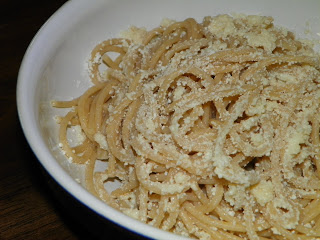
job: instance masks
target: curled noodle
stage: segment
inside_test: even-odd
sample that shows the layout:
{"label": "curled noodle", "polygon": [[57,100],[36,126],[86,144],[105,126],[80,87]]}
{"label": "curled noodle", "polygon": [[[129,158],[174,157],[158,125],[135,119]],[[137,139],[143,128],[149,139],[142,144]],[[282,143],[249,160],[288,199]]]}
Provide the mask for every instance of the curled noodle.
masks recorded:
{"label": "curled noodle", "polygon": [[[270,17],[221,15],[216,17],[206,17],[201,24],[190,18],[180,22],[172,21],[150,31],[134,28],[128,31],[125,38],[106,40],[95,47],[91,54],[90,75],[94,85],[78,98],[69,102],[53,101],[53,107],[73,108],[60,122],[60,141],[67,157],[72,157],[74,163],[87,165],[86,177],[88,189],[114,208],[153,226],[182,235],[202,239],[320,239],[320,142],[319,138],[320,72],[319,56],[310,47],[295,39],[292,33],[275,27]],[[80,146],[70,146],[67,137],[67,129],[78,124],[87,138]],[[112,192],[105,190],[105,183],[115,179],[120,182],[120,187]],[[107,170],[100,172],[94,172],[95,161],[108,162]],[[102,63],[108,69],[102,72],[98,69]],[[219,24],[226,25],[219,33]],[[263,33],[270,38],[261,40]]]}

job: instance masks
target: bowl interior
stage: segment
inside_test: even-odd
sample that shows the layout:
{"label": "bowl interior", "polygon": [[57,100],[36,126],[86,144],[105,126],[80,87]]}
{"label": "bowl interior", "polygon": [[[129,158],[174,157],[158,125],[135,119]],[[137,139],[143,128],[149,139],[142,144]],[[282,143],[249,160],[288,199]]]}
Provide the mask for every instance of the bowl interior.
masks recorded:
{"label": "bowl interior", "polygon": [[70,0],[57,13],[52,16],[35,37],[26,54],[20,70],[17,92],[19,114],[24,131],[31,146],[40,161],[46,169],[55,179],[59,183],[75,197],[100,214],[130,229],[151,237],[167,239],[178,239],[182,238],[142,224],[112,209],[88,193],[78,182],[83,183],[83,168],[69,163],[58,147],[58,126],[55,120],[56,115],[63,115],[67,110],[55,109],[50,106],[50,100],[68,100],[80,96],[91,84],[88,77],[87,68],[87,62],[90,52],[97,43],[116,36],[131,25],[150,29],[157,26],[164,17],[179,20],[192,17],[201,22],[204,16],[228,13],[240,13],[273,16],[275,20],[275,24],[283,26],[297,33],[299,37],[319,38],[320,26],[320,19],[319,15],[320,5],[319,0],[311,0],[301,1],[297,0],[245,1],[230,0],[218,1],[207,0],[199,1],[188,0],[136,1],[125,0],[121,1],[112,0],[78,1]]}

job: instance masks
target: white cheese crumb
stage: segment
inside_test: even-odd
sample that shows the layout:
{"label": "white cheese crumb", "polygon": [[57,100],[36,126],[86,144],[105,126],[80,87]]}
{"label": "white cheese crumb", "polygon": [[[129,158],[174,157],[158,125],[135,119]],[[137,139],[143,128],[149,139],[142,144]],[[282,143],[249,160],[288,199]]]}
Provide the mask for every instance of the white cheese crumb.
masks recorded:
{"label": "white cheese crumb", "polygon": [[132,26],[127,30],[123,31],[120,33],[120,37],[125,38],[131,40],[132,40],[133,43],[138,44],[138,45],[143,43],[144,38],[147,33],[147,30],[144,28],[140,28],[133,26]]}
{"label": "white cheese crumb", "polygon": [[108,145],[106,138],[107,137],[102,134],[103,133],[98,132],[96,134],[95,132],[94,139],[99,145],[101,149],[109,151],[107,150],[109,150]]}
{"label": "white cheese crumb", "polygon": [[274,196],[274,192],[273,185],[271,181],[267,181],[263,180],[264,181],[261,181],[257,184],[253,186],[252,186],[250,190],[252,194],[256,199],[258,203],[262,206],[265,206],[265,204],[273,200]]}

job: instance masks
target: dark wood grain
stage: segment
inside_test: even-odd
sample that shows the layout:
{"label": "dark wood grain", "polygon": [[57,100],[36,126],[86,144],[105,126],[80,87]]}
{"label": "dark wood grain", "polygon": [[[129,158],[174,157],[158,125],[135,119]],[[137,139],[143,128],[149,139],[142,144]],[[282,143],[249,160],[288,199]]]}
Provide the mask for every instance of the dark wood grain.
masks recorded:
{"label": "dark wood grain", "polygon": [[29,147],[21,129],[16,108],[16,87],[18,70],[25,51],[33,37],[42,25],[60,6],[64,4],[65,0],[18,1],[14,0],[0,0],[0,132],[1,136],[0,144],[1,148],[0,167],[0,240],[19,239],[111,239],[141,239],[143,238],[117,226],[94,213],[74,199],[55,182],[45,171],[39,163]]}

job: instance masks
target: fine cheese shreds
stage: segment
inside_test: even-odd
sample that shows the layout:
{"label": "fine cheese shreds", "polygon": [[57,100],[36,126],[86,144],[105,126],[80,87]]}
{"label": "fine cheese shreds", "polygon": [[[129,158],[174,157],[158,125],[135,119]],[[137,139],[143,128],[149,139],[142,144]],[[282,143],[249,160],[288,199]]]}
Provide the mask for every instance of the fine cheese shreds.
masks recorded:
{"label": "fine cheese shreds", "polygon": [[[124,39],[112,39],[116,43],[110,45],[110,52],[93,54],[89,66],[89,72],[97,68],[97,64],[103,63],[109,68],[98,76],[105,83],[113,86],[91,95],[85,108],[91,111],[92,105],[102,103],[100,115],[96,113],[86,119],[82,115],[78,120],[88,129],[82,130],[79,125],[72,128],[80,143],[87,140],[99,151],[102,161],[109,160],[106,177],[99,179],[103,183],[112,179],[120,180],[121,187],[111,194],[98,190],[100,197],[129,216],[168,231],[189,237],[203,239],[252,239],[266,238],[275,239],[293,235],[292,239],[310,239],[318,233],[316,227],[320,214],[307,220],[312,211],[307,209],[311,204],[318,207],[320,185],[319,172],[320,73],[319,56],[308,42],[297,40],[293,33],[282,27],[275,26],[272,17],[239,14],[229,15],[224,14],[213,17],[205,17],[201,24],[192,19],[180,22],[164,18],[159,27],[151,31],[133,26],[119,35]],[[108,59],[107,54],[116,53],[117,57]],[[88,133],[88,140],[83,133]],[[90,77],[97,76],[91,72]]]}
{"label": "fine cheese shreds", "polygon": [[123,30],[120,34],[120,37],[131,40],[133,43],[139,45],[143,43],[144,38],[147,33],[147,30],[144,28],[138,28],[134,26],[131,26],[128,30],[124,31]]}
{"label": "fine cheese shreds", "polygon": [[[262,47],[266,52],[271,53],[275,49],[276,45],[277,38],[275,32],[265,29],[272,24],[272,20],[270,17],[254,16],[250,16],[238,15],[234,18],[228,15],[220,15],[213,18],[208,26],[208,29],[211,33],[219,38],[226,39],[230,37],[235,37],[239,39],[243,39],[247,41],[247,45],[253,47],[253,48]],[[286,32],[283,33],[286,34]]]}
{"label": "fine cheese shreds", "polygon": [[274,198],[274,191],[272,182],[270,181],[262,180],[264,181],[261,181],[257,184],[252,187],[250,191],[256,199],[256,200],[261,206],[265,206],[265,204],[273,200]]}

